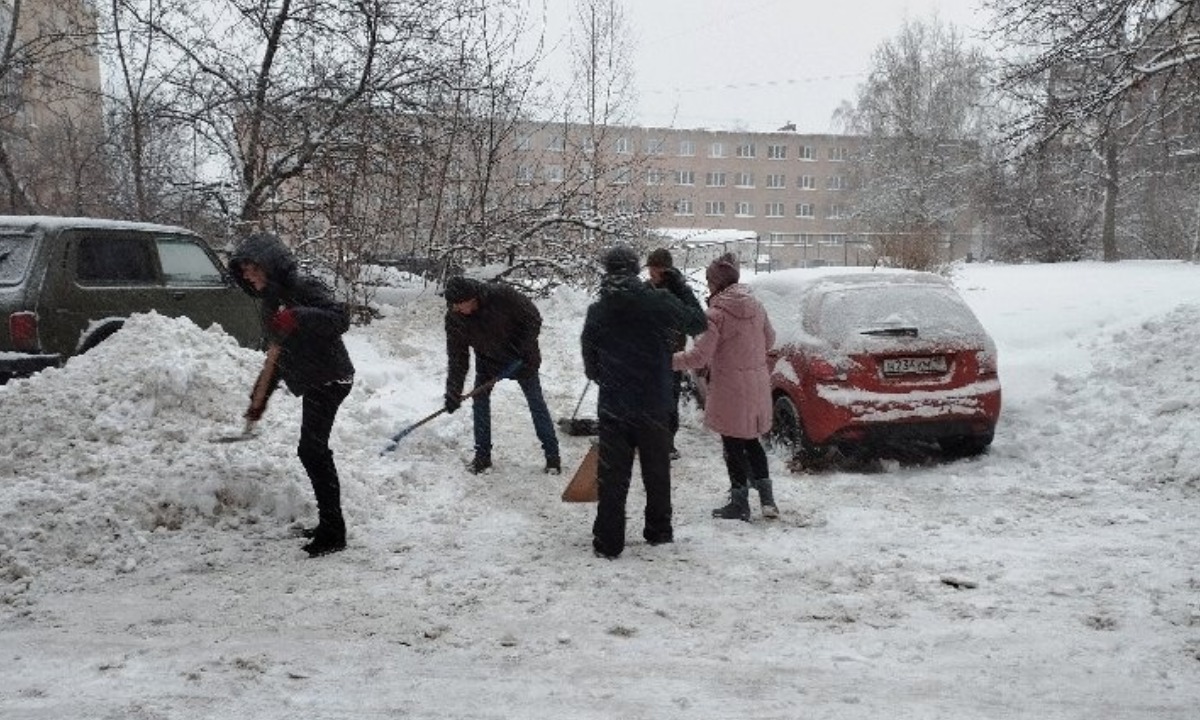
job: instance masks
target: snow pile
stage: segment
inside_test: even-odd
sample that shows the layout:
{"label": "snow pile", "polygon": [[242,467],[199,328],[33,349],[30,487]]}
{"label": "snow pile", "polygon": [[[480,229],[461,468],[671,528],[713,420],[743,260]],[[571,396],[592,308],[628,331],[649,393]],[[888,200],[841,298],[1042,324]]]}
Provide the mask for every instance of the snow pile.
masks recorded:
{"label": "snow pile", "polygon": [[[87,354],[72,359],[63,367],[10,383],[2,390],[4,412],[0,419],[0,435],[12,439],[11,452],[0,460],[8,500],[0,513],[0,576],[12,581],[29,575],[33,568],[77,562],[90,563],[109,555],[126,556],[144,545],[147,534],[160,529],[178,529],[188,519],[212,520],[234,513],[271,513],[291,518],[302,508],[307,496],[297,484],[279,484],[275,478],[286,475],[278,456],[241,452],[208,442],[214,435],[238,430],[249,383],[261,365],[261,354],[239,347],[232,337],[216,329],[202,330],[188,320],[149,314],[132,317],[121,331]],[[278,427],[265,428],[263,440],[273,440]],[[294,414],[295,408],[283,403],[282,413]]]}

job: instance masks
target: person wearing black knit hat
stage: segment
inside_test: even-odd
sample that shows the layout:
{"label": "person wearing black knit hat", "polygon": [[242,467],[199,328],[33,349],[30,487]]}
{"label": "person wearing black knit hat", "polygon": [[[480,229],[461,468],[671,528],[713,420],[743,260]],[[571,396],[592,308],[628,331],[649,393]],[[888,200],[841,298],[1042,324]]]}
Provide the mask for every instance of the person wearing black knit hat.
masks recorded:
{"label": "person wearing black knit hat", "polygon": [[[651,287],[666,290],[681,299],[685,299],[684,293],[692,293],[682,274],[673,264],[673,257],[667,248],[657,248],[648,255],[646,266],[650,276],[647,282]],[[679,403],[684,383],[684,373],[674,370],[672,386],[674,402],[669,421],[672,440],[671,455],[672,460],[679,459],[680,455],[674,440],[679,427]],[[686,335],[673,329],[670,333],[669,342],[671,352],[683,351],[686,347]]]}
{"label": "person wearing black knit hat", "polygon": [[593,529],[593,551],[599,556],[615,560],[625,547],[626,504],[635,454],[639,458],[646,499],[643,538],[651,545],[673,542],[671,494],[669,418],[672,402],[669,333],[675,329],[694,336],[706,328],[704,313],[697,299],[688,291],[685,299],[649,287],[638,278],[639,256],[628,246],[617,246],[604,253],[601,260],[604,271],[598,298],[588,309],[580,339],[585,375],[599,387],[597,406],[599,425],[598,504]]}
{"label": "person wearing black knit hat", "polygon": [[[498,282],[484,282],[455,275],[446,282],[443,295],[447,303],[445,322],[448,362],[444,409],[451,414],[461,406],[463,387],[470,362],[470,350],[474,348],[475,366],[475,388],[495,379],[510,376],[518,382],[529,406],[534,428],[545,455],[544,473],[561,474],[560,450],[552,419],[541,388],[539,374],[541,358],[538,338],[543,320],[533,302],[514,288]],[[474,457],[468,468],[477,475],[492,467],[491,388],[472,396]]]}

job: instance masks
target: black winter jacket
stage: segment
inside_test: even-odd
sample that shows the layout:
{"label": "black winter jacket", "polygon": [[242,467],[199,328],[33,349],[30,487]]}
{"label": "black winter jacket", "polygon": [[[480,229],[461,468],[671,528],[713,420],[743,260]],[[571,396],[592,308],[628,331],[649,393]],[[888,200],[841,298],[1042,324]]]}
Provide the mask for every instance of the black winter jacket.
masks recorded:
{"label": "black winter jacket", "polygon": [[655,289],[631,275],[606,275],[602,282],[599,299],[589,307],[581,338],[585,375],[599,385],[598,414],[622,418],[666,416],[674,406],[671,363],[671,331],[677,331],[693,337],[707,329],[706,315],[692,292],[687,288],[679,297],[666,290]]}
{"label": "black winter jacket", "polygon": [[541,315],[532,301],[512,287],[499,283],[468,280],[473,286],[473,295],[479,299],[479,308],[470,315],[463,315],[448,308],[445,317],[445,325],[448,366],[446,392],[455,395],[461,395],[469,365],[469,349],[474,348],[476,374],[485,381],[495,377],[515,361],[522,362],[514,377],[532,377],[540,369],[541,357],[538,339],[542,323]]}
{"label": "black winter jacket", "polygon": [[[249,236],[238,245],[229,262],[229,267],[236,280],[247,293],[260,299],[260,310],[265,338],[280,345],[281,351],[277,366],[279,375],[293,394],[302,395],[309,389],[331,382],[353,378],[354,368],[341,336],[350,328],[349,317],[343,304],[335,300],[331,292],[319,279],[299,273],[295,259],[279,238],[271,234],[262,233]],[[291,308],[296,315],[297,328],[286,336],[273,335],[269,329],[269,321],[276,312],[284,308]],[[267,286],[260,294],[242,278],[241,265],[246,262],[252,262],[265,269],[268,280]]]}

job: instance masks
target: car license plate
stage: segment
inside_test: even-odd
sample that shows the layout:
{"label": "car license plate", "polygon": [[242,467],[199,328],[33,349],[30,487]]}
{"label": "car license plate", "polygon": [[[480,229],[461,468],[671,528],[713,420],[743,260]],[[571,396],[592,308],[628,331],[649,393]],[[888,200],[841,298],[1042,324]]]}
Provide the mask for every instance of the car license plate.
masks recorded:
{"label": "car license plate", "polygon": [[926,374],[945,373],[947,369],[947,362],[945,356],[935,356],[931,357],[899,357],[883,359],[882,367],[884,375]]}

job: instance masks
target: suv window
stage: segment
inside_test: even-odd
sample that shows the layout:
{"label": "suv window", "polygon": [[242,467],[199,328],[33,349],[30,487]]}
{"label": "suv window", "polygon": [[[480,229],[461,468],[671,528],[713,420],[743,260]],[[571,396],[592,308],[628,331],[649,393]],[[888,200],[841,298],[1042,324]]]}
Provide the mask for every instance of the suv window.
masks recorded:
{"label": "suv window", "polygon": [[150,246],[141,239],[112,237],[82,237],[79,243],[77,271],[76,275],[79,283],[85,285],[156,284],[158,279]]}
{"label": "suv window", "polygon": [[220,286],[226,284],[220,271],[200,245],[187,239],[175,237],[161,237],[156,240],[165,283],[169,285],[208,286]]}
{"label": "suv window", "polygon": [[0,285],[13,285],[21,281],[31,260],[34,243],[32,237],[25,235],[17,236],[0,236]]}

